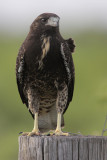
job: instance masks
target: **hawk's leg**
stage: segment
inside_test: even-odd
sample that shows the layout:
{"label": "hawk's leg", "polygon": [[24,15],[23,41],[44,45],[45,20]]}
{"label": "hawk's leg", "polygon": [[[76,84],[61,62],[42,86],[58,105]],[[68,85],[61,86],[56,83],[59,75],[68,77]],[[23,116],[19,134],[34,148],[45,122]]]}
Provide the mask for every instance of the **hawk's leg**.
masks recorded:
{"label": "hawk's leg", "polygon": [[40,133],[38,127],[38,113],[36,111],[35,116],[34,123],[34,127],[32,131],[30,132],[23,132],[22,135],[26,135],[30,136],[35,135],[40,135]]}
{"label": "hawk's leg", "polygon": [[62,132],[61,127],[61,113],[58,113],[57,122],[57,127],[55,131],[55,135],[60,135],[69,136],[69,133],[65,132]]}
{"label": "hawk's leg", "polygon": [[40,135],[40,132],[38,126],[38,118],[39,104],[39,98],[38,100],[36,93],[35,95],[35,91],[34,91],[30,89],[29,88],[28,95],[29,108],[32,113],[33,115],[34,113],[34,127],[32,131],[30,132],[26,132],[21,134],[23,135],[27,135],[29,136],[36,135]]}
{"label": "hawk's leg", "polygon": [[58,95],[56,105],[58,115],[57,116],[57,127],[55,131],[55,135],[63,135],[68,136],[69,134],[70,133],[66,133],[62,132],[61,127],[61,118],[64,111],[66,107],[68,98],[68,89],[66,84],[65,83],[63,84],[59,87],[58,88]]}
{"label": "hawk's leg", "polygon": [[34,123],[34,127],[32,131],[32,132],[29,133],[28,136],[36,135],[40,135],[39,129],[38,126],[38,113],[36,111],[35,116]]}

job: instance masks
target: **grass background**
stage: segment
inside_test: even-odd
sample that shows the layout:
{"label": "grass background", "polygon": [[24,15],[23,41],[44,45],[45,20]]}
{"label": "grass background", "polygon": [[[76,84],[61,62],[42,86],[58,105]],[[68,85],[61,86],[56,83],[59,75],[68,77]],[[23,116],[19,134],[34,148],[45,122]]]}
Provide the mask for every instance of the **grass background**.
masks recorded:
{"label": "grass background", "polygon": [[[64,30],[70,34],[67,34],[62,33],[64,38],[68,38],[72,35],[73,39],[75,39],[76,46],[75,53],[73,56],[75,67],[75,76],[76,74],[75,88],[73,100],[65,114],[65,126],[64,130],[69,132],[76,133],[79,131],[84,135],[101,135],[102,130],[104,125],[105,118],[107,111],[107,34],[102,32],[88,31],[81,33],[76,34],[76,33],[72,34],[68,31]],[[33,127],[33,120],[26,108],[22,103],[19,96],[16,83],[15,73],[15,69],[16,57],[19,49],[25,37],[18,37],[14,38],[10,37],[5,37],[1,36],[0,39],[0,159],[7,160],[13,160],[17,159],[18,153],[18,133],[21,131],[31,131]],[[107,136],[107,133],[103,134]]]}

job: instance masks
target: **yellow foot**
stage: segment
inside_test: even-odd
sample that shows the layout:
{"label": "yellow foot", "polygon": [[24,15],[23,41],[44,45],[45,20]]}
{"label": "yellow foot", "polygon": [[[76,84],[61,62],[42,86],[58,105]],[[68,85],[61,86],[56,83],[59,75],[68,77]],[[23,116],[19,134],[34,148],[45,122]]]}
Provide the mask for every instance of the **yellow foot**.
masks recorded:
{"label": "yellow foot", "polygon": [[26,136],[38,135],[38,136],[41,135],[39,131],[32,130],[34,131],[30,132],[23,132],[22,135],[24,136],[28,135]]}
{"label": "yellow foot", "polygon": [[42,134],[48,136],[55,135],[55,130],[51,130]]}
{"label": "yellow foot", "polygon": [[43,135],[51,136],[56,135],[62,136],[60,135],[65,136],[69,136],[71,134],[63,132],[60,130],[51,130],[48,132],[43,133]]}
{"label": "yellow foot", "polygon": [[56,129],[55,131],[55,135],[62,136],[69,136],[70,134],[66,132],[61,132],[63,131],[59,130]]}

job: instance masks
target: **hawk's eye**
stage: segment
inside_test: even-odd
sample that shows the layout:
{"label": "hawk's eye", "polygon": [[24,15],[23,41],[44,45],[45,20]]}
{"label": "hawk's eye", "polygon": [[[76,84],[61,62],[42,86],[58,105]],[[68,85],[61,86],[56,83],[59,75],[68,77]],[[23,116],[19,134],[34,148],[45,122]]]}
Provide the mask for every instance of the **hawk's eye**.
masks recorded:
{"label": "hawk's eye", "polygon": [[44,23],[48,20],[46,18],[42,18],[41,21],[43,23]]}

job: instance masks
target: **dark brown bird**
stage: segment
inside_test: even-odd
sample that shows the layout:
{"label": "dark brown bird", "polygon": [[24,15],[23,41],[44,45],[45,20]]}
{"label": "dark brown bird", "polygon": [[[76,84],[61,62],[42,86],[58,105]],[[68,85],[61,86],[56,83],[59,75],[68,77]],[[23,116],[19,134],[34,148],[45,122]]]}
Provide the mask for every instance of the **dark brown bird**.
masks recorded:
{"label": "dark brown bird", "polygon": [[59,29],[59,18],[56,14],[50,13],[44,13],[37,17],[31,25],[30,30],[28,34],[19,51],[16,63],[16,74],[18,89],[23,103],[25,103],[29,111],[34,118],[34,127],[32,132],[24,133],[22,134],[34,135],[38,135],[42,132],[48,131],[56,128],[55,133],[57,135],[68,135],[68,133],[63,133],[61,130],[61,126],[64,126],[64,120],[63,115],[72,99],[73,95],[74,85],[75,74],[74,73],[74,66],[72,57],[72,53],[74,50],[75,46],[72,39],[64,40],[60,34]]}

